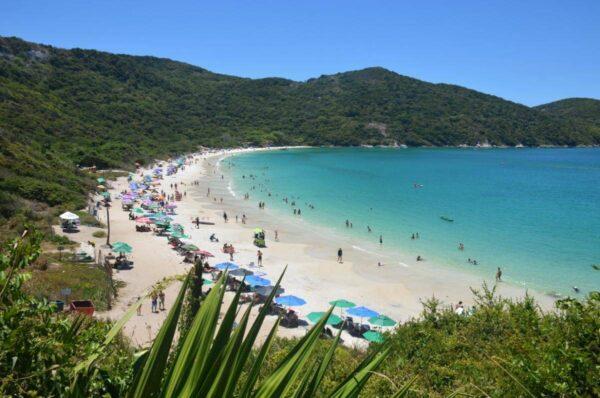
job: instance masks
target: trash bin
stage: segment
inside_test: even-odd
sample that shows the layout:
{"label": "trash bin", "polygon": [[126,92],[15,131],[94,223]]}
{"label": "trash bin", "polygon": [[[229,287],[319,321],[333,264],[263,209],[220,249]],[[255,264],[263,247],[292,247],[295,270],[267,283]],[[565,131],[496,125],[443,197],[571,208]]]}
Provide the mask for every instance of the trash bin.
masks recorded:
{"label": "trash bin", "polygon": [[55,300],[54,303],[55,304],[57,308],[56,307],[56,312],[62,312],[64,309],[64,301],[60,300]]}

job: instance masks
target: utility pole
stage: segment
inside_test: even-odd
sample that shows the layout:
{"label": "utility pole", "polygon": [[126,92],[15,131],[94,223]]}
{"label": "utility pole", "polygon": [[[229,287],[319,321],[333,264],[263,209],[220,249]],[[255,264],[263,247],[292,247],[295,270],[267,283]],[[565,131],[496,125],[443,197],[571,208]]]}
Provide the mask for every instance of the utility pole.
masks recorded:
{"label": "utility pole", "polygon": [[110,206],[108,201],[105,201],[106,212],[107,224],[107,234],[106,245],[109,246],[110,246],[110,223],[109,208]]}

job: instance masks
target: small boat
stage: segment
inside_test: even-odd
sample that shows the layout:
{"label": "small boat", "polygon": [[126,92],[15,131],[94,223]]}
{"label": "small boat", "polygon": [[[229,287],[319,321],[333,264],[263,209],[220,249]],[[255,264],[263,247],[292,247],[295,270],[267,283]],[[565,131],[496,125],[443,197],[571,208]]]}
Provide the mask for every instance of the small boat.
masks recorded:
{"label": "small boat", "polygon": [[440,216],[440,220],[441,219],[448,222],[453,222],[454,220],[445,216]]}

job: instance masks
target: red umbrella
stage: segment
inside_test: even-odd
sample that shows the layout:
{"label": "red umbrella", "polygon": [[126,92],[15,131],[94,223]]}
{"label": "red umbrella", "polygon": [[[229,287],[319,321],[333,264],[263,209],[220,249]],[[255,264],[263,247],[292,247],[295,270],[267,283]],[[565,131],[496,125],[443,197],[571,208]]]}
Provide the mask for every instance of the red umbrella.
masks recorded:
{"label": "red umbrella", "polygon": [[141,217],[136,219],[136,222],[139,223],[151,224],[152,222],[149,218],[145,217]]}
{"label": "red umbrella", "polygon": [[205,250],[198,250],[193,252],[196,254],[203,255],[203,256],[208,257],[213,257],[215,256],[211,253]]}

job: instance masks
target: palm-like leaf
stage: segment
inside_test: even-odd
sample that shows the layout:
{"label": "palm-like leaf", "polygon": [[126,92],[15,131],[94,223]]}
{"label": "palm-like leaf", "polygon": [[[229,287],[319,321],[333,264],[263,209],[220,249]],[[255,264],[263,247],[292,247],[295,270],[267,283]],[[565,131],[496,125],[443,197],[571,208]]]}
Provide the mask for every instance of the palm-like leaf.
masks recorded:
{"label": "palm-like leaf", "polygon": [[[167,371],[166,366],[172,346],[178,320],[182,312],[183,299],[189,282],[189,277],[185,281],[175,303],[151,347],[136,360],[133,380],[128,393],[128,397],[197,397],[217,397],[266,398],[290,395],[300,398],[314,396],[320,388],[326,372],[333,359],[340,337],[340,331],[322,359],[315,358],[314,349],[333,307],[325,315],[305,336],[301,338],[274,370],[257,385],[260,372],[276,334],[279,320],[275,324],[256,356],[252,356],[252,350],[283,275],[279,279],[253,323],[249,324],[251,304],[243,313],[237,326],[235,320],[239,311],[241,290],[237,291],[230,306],[219,321],[225,290],[226,272],[215,284],[210,293],[205,297],[186,334],[182,336],[178,351],[172,353],[172,363]],[[356,397],[375,370],[389,354],[389,349],[385,348],[371,354],[335,389],[328,396],[337,398]],[[90,374],[89,369],[101,354],[100,350],[88,359],[80,370],[87,370],[76,375]],[[114,337],[114,329],[123,325],[125,321],[120,320],[107,337],[107,345]],[[397,396],[404,396],[409,387],[405,386]],[[245,369],[247,377],[240,377]]]}

